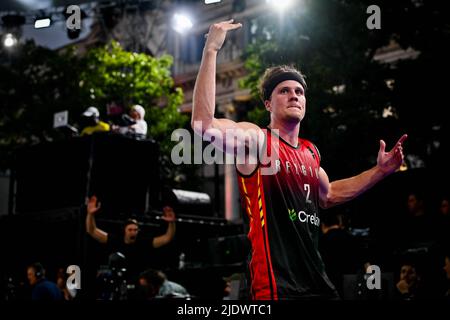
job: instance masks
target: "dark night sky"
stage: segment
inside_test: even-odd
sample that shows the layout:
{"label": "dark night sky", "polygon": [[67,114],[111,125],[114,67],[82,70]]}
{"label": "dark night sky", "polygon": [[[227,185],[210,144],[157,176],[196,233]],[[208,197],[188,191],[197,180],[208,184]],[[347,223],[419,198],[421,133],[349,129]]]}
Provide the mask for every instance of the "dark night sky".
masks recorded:
{"label": "dark night sky", "polygon": [[2,0],[0,3],[0,11],[30,11],[42,9],[47,9],[51,7],[55,7],[64,6],[70,4],[78,4],[90,2],[94,2],[95,1],[77,0]]}

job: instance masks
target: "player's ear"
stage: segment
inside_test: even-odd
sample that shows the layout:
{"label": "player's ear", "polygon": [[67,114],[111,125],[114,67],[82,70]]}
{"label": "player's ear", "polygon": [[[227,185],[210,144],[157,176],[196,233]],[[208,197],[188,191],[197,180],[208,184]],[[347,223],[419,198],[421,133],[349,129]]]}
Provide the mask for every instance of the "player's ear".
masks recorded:
{"label": "player's ear", "polygon": [[271,103],[271,101],[269,100],[265,100],[264,103],[265,107],[267,111],[272,112]]}

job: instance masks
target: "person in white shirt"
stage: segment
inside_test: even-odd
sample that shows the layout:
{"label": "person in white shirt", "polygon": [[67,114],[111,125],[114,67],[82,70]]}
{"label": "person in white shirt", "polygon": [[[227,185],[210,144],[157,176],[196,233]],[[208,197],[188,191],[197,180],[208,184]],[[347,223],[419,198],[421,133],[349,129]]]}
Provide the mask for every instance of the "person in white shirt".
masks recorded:
{"label": "person in white shirt", "polygon": [[123,134],[128,134],[137,135],[145,137],[147,135],[147,131],[148,127],[146,122],[144,118],[145,116],[145,109],[140,105],[133,105],[131,108],[129,113],[131,118],[132,118],[136,123],[126,127],[120,127],[119,132]]}

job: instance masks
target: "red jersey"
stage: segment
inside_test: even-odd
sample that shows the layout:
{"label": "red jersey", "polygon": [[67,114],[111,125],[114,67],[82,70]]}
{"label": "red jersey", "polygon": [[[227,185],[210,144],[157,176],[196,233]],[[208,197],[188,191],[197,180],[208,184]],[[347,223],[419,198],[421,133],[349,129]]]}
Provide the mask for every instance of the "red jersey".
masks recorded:
{"label": "red jersey", "polygon": [[304,139],[300,139],[297,147],[292,146],[270,130],[263,130],[266,137],[266,149],[270,151],[273,146],[277,151],[277,156],[272,158],[272,165],[275,170],[274,174],[264,174],[264,165],[260,164],[251,175],[243,175],[238,172],[238,181],[242,204],[249,218],[249,230],[248,237],[251,243],[251,255],[249,263],[249,268],[251,276],[251,294],[254,299],[293,299],[319,297],[330,298],[337,297],[336,290],[326,275],[324,266],[318,250],[318,241],[320,230],[319,205],[319,179],[320,155],[314,144]]}

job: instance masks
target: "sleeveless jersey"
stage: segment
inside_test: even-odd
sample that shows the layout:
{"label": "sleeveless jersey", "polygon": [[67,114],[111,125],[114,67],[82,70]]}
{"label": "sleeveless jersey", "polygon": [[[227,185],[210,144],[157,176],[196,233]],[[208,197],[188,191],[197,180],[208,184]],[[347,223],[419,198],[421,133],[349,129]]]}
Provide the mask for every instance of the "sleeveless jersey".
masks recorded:
{"label": "sleeveless jersey", "polygon": [[242,205],[249,218],[249,230],[248,237],[251,243],[251,253],[249,261],[249,268],[251,279],[251,294],[254,299],[269,299],[273,300],[284,299],[295,299],[319,297],[326,298],[337,298],[337,293],[325,272],[325,268],[318,250],[318,240],[320,231],[319,204],[319,181],[320,155],[314,144],[304,139],[300,139],[297,147],[292,146],[269,130],[264,130],[266,139],[266,150],[270,150],[272,143],[277,144],[278,154],[272,161],[275,169],[275,174],[264,174],[264,164],[260,164],[251,175],[243,175],[238,172],[238,181]]}

